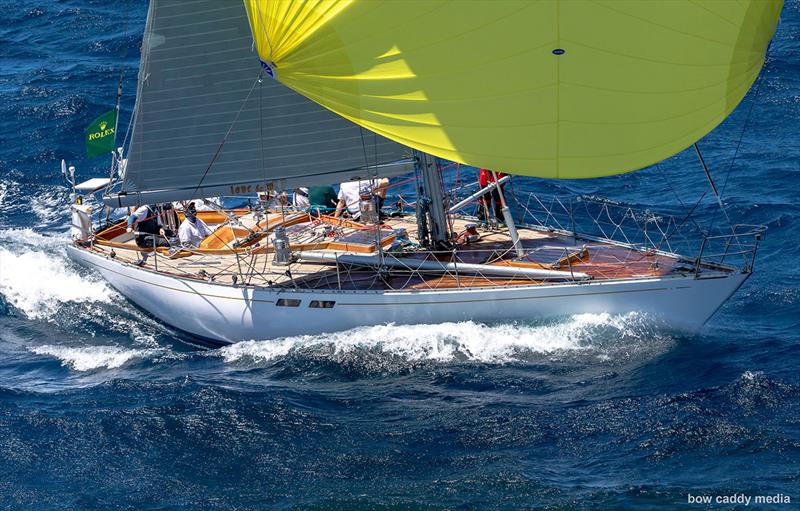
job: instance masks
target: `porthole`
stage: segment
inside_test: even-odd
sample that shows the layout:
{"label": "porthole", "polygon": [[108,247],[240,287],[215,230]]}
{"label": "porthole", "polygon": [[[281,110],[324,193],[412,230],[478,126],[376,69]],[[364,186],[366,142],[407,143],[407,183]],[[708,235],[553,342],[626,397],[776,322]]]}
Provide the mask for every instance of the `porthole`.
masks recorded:
{"label": "porthole", "polygon": [[333,308],[335,304],[335,301],[316,300],[312,300],[309,305],[309,308]]}

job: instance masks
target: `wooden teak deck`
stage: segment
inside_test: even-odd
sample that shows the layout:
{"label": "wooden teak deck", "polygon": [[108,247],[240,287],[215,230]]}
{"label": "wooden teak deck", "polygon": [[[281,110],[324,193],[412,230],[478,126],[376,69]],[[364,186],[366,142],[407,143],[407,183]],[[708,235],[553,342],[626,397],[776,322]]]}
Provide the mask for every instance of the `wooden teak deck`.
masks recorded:
{"label": "wooden teak deck", "polygon": [[[457,244],[452,251],[434,253],[419,249],[414,216],[388,218],[380,228],[325,216],[313,217],[305,213],[271,213],[260,219],[245,211],[231,211],[238,219],[238,225],[231,225],[223,215],[213,212],[200,212],[199,216],[215,230],[197,249],[159,249],[148,257],[143,266],[161,273],[220,283],[265,287],[297,287],[311,289],[375,290],[447,289],[469,287],[496,287],[543,284],[526,276],[495,276],[487,274],[451,272],[359,267],[351,265],[308,262],[294,262],[287,266],[275,264],[272,243],[276,227],[285,227],[293,251],[369,255],[378,253],[378,238],[385,257],[433,259],[444,262],[545,269],[587,274],[592,280],[647,278],[687,272],[687,264],[674,255],[641,250],[607,241],[590,241],[564,233],[521,226],[518,230],[525,256],[518,259],[507,230],[481,230],[478,242]],[[97,234],[91,250],[133,264],[141,261],[143,253],[154,251],[137,247],[131,233],[126,233],[124,223],[119,223]],[[455,219],[454,232],[461,233],[473,219]]]}

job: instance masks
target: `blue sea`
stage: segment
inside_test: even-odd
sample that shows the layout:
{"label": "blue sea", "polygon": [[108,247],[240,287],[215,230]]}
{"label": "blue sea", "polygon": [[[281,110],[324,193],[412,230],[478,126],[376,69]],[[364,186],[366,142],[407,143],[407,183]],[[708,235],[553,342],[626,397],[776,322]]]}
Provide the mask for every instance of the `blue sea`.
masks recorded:
{"label": "blue sea", "polygon": [[[579,315],[542,323],[377,326],[329,335],[251,341],[219,349],[204,349],[131,305],[97,276],[72,264],[65,255],[69,192],[58,167],[62,158],[76,165],[79,179],[105,175],[108,161],[85,158],[82,135],[90,120],[113,107],[120,69],[125,70],[121,128],[127,124],[133,102],[146,3],[142,1],[77,0],[0,1],[0,303],[0,509],[248,510],[253,509],[798,509],[800,500],[800,222],[800,1],[787,0],[762,79],[732,116],[699,143],[731,217],[736,222],[768,225],[752,276],[697,335],[682,335],[657,328],[637,315]],[[650,168],[624,175],[587,181],[514,180],[514,188],[562,196],[605,196],[629,206],[684,215],[709,187],[692,150]],[[716,201],[707,193],[693,214],[700,226],[723,222]],[[750,504],[690,504],[690,497],[750,496]],[[755,496],[781,496],[785,504],[755,504]]]}

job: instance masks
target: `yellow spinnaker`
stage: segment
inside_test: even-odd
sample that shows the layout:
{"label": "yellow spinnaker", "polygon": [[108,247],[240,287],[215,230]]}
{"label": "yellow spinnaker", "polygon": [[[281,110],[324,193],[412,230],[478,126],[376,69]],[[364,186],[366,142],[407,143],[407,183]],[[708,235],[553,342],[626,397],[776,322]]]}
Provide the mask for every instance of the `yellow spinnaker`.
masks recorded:
{"label": "yellow spinnaker", "polygon": [[768,45],[778,21],[783,0],[541,0],[537,1],[351,0],[245,0],[259,56],[274,69],[276,79],[327,108],[371,130],[403,144],[450,160],[516,174],[556,178],[587,178],[621,173],[645,167],[683,150],[712,130],[738,105],[760,72]]}

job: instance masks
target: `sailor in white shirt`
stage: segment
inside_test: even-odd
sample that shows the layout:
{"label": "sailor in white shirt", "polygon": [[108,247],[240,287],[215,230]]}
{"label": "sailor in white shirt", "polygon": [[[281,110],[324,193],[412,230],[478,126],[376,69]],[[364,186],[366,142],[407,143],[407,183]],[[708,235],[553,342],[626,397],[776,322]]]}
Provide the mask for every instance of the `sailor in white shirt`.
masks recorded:
{"label": "sailor in white shirt", "polygon": [[196,217],[197,211],[193,203],[189,203],[186,208],[185,213],[185,218],[179,227],[178,234],[181,245],[187,248],[197,248],[203,240],[213,232],[201,219]]}
{"label": "sailor in white shirt", "polygon": [[339,202],[336,208],[335,217],[339,217],[345,207],[346,207],[353,219],[358,219],[361,215],[361,200],[369,200],[373,194],[380,196],[382,192],[385,193],[384,188],[389,181],[385,179],[370,179],[372,180],[351,181],[341,183],[338,195]]}
{"label": "sailor in white shirt", "polygon": [[292,200],[292,205],[299,209],[305,209],[310,207],[309,194],[309,189],[306,187],[299,187],[294,189]]}

